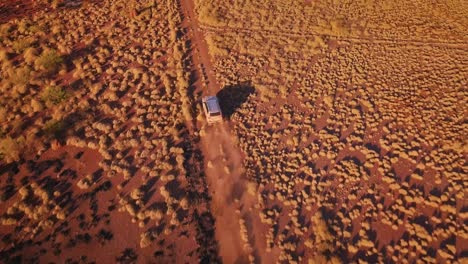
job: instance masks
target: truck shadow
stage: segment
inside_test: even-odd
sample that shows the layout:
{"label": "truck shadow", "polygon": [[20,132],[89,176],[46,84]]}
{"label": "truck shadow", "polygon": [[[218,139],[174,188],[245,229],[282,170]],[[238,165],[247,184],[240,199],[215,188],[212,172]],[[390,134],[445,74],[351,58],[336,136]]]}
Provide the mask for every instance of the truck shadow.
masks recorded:
{"label": "truck shadow", "polygon": [[221,109],[224,117],[230,119],[231,117],[241,106],[244,103],[248,100],[249,96],[255,93],[255,89],[250,82],[245,82],[233,85],[226,86],[215,95],[218,97]]}

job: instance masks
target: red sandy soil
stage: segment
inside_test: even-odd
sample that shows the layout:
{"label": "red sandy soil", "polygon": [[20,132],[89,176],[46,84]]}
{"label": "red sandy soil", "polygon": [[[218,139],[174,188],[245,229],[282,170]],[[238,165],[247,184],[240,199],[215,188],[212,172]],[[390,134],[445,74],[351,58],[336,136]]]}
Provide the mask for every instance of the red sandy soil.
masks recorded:
{"label": "red sandy soil", "polygon": [[[22,244],[31,237],[36,244],[30,245],[26,242],[22,251],[23,261],[28,262],[34,259],[51,261],[62,263],[67,259],[80,260],[84,255],[88,261],[97,260],[101,263],[114,263],[117,257],[123,253],[125,249],[132,249],[139,263],[152,263],[155,259],[153,255],[158,247],[152,246],[140,249],[140,235],[142,231],[137,224],[132,223],[130,214],[118,212],[117,207],[116,195],[117,177],[110,179],[105,175],[97,176],[96,182],[88,189],[82,190],[76,186],[77,181],[89,174],[99,175],[99,167],[100,155],[97,151],[67,146],[44,152],[39,159],[35,161],[36,166],[32,171],[28,169],[26,163],[19,167],[20,172],[16,174],[13,180],[19,186],[21,180],[30,178],[34,181],[56,183],[53,190],[60,190],[63,194],[56,199],[66,202],[69,214],[66,221],[51,229],[44,230],[35,236],[31,236],[30,227],[18,231],[17,237],[24,237]],[[163,262],[169,262],[180,263],[197,261],[196,255],[188,259],[190,251],[197,247],[195,239],[195,230],[188,230],[188,236],[166,236],[165,245],[174,244],[172,251],[173,257],[162,256],[157,259]],[[109,231],[113,235],[112,239],[106,241],[100,240],[97,236],[101,230]],[[9,199],[6,203],[2,203],[0,211],[4,211],[14,203],[16,199]],[[12,226],[0,225],[0,233],[5,234],[12,232]],[[101,187],[111,182],[111,191],[96,191]],[[136,181],[131,181],[126,188],[138,187],[140,183]],[[79,240],[85,235],[90,235],[91,239],[88,243]],[[62,253],[58,256],[54,254],[56,246],[61,246]],[[10,246],[0,247],[0,251],[8,252]],[[76,176],[67,175],[64,171],[74,171]],[[141,175],[135,175],[135,179],[141,179]],[[74,239],[76,244],[71,244]]]}
{"label": "red sandy soil", "polygon": [[216,220],[216,237],[220,245],[220,253],[226,263],[246,262],[248,252],[245,251],[239,233],[240,228],[239,223],[240,216],[235,212],[239,207],[238,200],[242,196],[245,189],[245,185],[242,176],[242,171],[241,156],[239,152],[232,143],[233,141],[223,124],[217,124],[206,129],[206,136],[203,137],[202,142],[204,149],[206,164],[209,164],[206,171],[213,201],[212,207]]}

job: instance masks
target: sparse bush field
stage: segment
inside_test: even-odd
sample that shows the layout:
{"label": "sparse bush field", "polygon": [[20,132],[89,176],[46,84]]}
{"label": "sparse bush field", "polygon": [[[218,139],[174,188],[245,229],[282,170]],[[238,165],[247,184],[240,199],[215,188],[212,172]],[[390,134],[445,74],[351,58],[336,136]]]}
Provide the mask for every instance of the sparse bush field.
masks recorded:
{"label": "sparse bush field", "polygon": [[[425,262],[449,261],[466,261],[464,254],[468,248],[462,244],[468,233],[468,228],[456,228],[463,218],[464,173],[467,129],[463,122],[468,66],[465,59],[468,55],[465,30],[468,7],[462,2],[431,6],[421,2],[410,3],[399,1],[388,3],[312,1],[308,6],[302,1],[246,1],[242,4],[222,4],[215,1],[199,0],[197,8],[215,66],[215,73],[222,87],[248,82],[257,91],[230,117],[245,157],[246,176],[258,184],[258,203],[263,213],[256,217],[264,224],[254,236],[264,237],[266,248],[257,246],[261,259],[272,258],[280,262],[314,263],[337,262],[396,262],[421,260]],[[426,16],[429,9],[436,16]]]}
{"label": "sparse bush field", "polygon": [[[466,1],[431,2],[391,1],[228,1],[196,0],[196,9],[220,87],[242,87],[245,82],[255,90],[244,103],[229,112],[232,127],[244,156],[242,174],[249,178],[244,191],[252,200],[244,204],[233,198],[239,207],[239,234],[246,256],[238,261],[254,262],[259,255],[261,260],[281,263],[416,262],[466,262],[468,228],[463,224],[466,217],[466,117],[468,64]],[[205,181],[203,156],[198,149],[199,135],[208,135],[196,126],[204,121],[197,105],[202,89],[192,91],[192,85],[206,86],[206,78],[192,61],[196,49],[188,35],[188,20],[181,10],[181,0],[87,1],[73,8],[66,7],[70,1],[46,1],[54,10],[37,9],[27,17],[11,19],[0,25],[0,223],[0,262],[45,262],[162,263],[197,262],[216,263],[219,259],[209,192]],[[227,212],[222,201],[216,201],[216,216]],[[239,168],[225,165],[221,174],[230,175]],[[218,161],[212,160],[205,168],[215,169]]]}
{"label": "sparse bush field", "polygon": [[[0,87],[0,193],[2,200],[0,222],[2,226],[0,262],[63,261],[127,262],[131,260],[158,262],[216,260],[217,256],[211,221],[204,179],[196,173],[197,160],[192,159],[194,143],[189,140],[186,123],[198,114],[191,106],[193,98],[189,96],[189,62],[187,38],[180,30],[182,20],[176,1],[132,1],[136,16],[128,16],[127,1],[87,2],[75,8],[68,8],[65,1],[50,1],[56,11],[39,10],[29,18],[10,20],[1,26],[0,62],[1,70]],[[22,244],[26,239],[38,244]],[[186,177],[189,169],[196,176]],[[79,244],[79,256],[74,253]]]}

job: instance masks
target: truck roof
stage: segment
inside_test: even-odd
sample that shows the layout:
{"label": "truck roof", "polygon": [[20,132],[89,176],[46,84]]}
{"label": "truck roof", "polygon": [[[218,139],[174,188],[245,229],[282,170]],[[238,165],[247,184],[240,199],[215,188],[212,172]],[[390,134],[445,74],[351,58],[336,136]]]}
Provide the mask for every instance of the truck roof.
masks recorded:
{"label": "truck roof", "polygon": [[220,106],[219,105],[218,100],[216,96],[208,96],[204,98],[204,102],[206,103],[208,112],[212,113],[221,112]]}

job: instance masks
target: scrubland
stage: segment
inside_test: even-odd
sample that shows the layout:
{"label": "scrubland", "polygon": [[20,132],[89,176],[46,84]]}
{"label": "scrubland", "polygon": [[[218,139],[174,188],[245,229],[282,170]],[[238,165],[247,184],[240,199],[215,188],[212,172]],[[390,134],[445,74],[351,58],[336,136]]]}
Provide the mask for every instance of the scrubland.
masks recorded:
{"label": "scrubland", "polygon": [[295,0],[291,1],[269,0],[259,2],[251,0],[237,1],[221,4],[213,0],[195,0],[200,19],[205,26],[224,27],[239,30],[250,30],[278,32],[303,35],[313,33],[337,36],[399,39],[403,41],[421,39],[445,42],[452,41],[463,43],[466,39],[466,3],[460,0],[427,2],[377,1],[360,0],[356,1],[307,1]]}
{"label": "scrubland", "polygon": [[394,262],[454,263],[466,261],[468,240],[466,187],[466,137],[468,130],[466,119],[468,62],[467,27],[468,6],[463,1],[435,2],[376,1],[309,1],[232,1],[228,3],[208,0],[197,0],[197,10],[215,68],[216,79],[223,87],[254,88],[255,92],[229,117],[244,157],[245,176],[249,179],[249,191],[257,196],[256,209],[262,212],[251,217],[250,222],[262,221],[255,231],[254,254],[256,261],[285,263]]}
{"label": "scrubland", "polygon": [[[467,1],[309,1],[230,1],[194,0],[197,17],[183,9],[191,8],[192,1],[92,1],[54,0],[3,6],[0,31],[0,262],[121,263],[215,263],[221,260],[256,263],[398,263],[413,262],[436,263],[464,263],[468,252],[466,157],[466,115],[468,74]],[[200,96],[218,92],[227,122],[206,127],[200,108]],[[231,249],[235,257],[222,255]],[[211,61],[206,59],[205,41]]]}
{"label": "scrubland", "polygon": [[92,262],[103,263],[174,263],[208,261],[217,261],[216,244],[213,237],[213,219],[208,208],[208,196],[195,146],[197,139],[191,128],[192,117],[197,115],[190,95],[188,42],[183,27],[178,2],[174,1],[51,1],[42,3],[49,9],[38,8],[29,16],[13,18],[0,25],[0,196],[0,262],[11,263],[59,262],[64,263]]}

